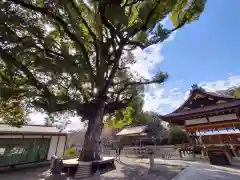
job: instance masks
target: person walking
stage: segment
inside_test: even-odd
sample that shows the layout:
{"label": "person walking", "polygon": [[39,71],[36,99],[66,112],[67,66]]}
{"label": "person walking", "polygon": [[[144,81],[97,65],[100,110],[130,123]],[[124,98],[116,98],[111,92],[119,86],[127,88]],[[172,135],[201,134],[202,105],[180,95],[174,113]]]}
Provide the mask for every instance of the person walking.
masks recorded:
{"label": "person walking", "polygon": [[119,144],[116,149],[116,160],[119,161],[120,161],[120,157],[122,149],[123,149],[123,145],[121,145]]}

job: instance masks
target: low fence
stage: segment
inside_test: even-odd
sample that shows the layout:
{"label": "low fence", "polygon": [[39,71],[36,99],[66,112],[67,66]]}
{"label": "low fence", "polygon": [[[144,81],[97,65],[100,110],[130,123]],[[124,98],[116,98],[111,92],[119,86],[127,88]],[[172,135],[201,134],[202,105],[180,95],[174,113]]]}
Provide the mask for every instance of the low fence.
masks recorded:
{"label": "low fence", "polygon": [[[153,150],[154,154],[154,155],[156,158],[173,159],[178,159],[180,158],[179,153],[176,147],[177,146],[169,145],[167,146],[146,146],[142,147],[138,146],[133,147],[135,146],[124,147],[124,148],[121,153],[122,156],[130,157],[147,158],[149,157],[148,150],[149,149]],[[103,154],[105,155],[114,156],[116,155],[116,150],[109,150],[105,149]]]}

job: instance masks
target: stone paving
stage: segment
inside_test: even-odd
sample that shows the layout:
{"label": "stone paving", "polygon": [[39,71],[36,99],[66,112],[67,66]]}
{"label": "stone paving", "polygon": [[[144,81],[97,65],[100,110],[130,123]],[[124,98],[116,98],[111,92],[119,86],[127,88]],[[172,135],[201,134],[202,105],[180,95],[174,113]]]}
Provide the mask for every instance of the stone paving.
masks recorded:
{"label": "stone paving", "polygon": [[240,172],[226,171],[225,170],[209,166],[203,165],[198,165],[196,164],[189,167],[182,172],[179,175],[172,179],[173,180],[212,180],[239,180],[240,178]]}
{"label": "stone paving", "polygon": [[[106,173],[102,174],[100,178],[91,178],[91,180],[144,180],[240,180],[240,170],[232,167],[213,166],[206,163],[199,162],[195,162],[176,160],[171,160],[155,159],[155,171],[152,173],[148,173],[149,165],[149,159],[138,159],[138,160],[131,158],[122,158],[122,163],[116,163],[117,169]],[[0,174],[0,180],[37,180],[37,176],[47,169],[42,167],[43,168],[33,168],[9,172]],[[182,171],[180,166],[189,166]],[[176,164],[178,166],[172,166]]]}
{"label": "stone paving", "polygon": [[[167,164],[171,165],[173,164],[178,165],[182,164],[183,165],[190,166],[184,170],[177,175],[171,180],[239,180],[240,178],[240,170],[238,165],[238,167],[230,166],[225,167],[221,166],[217,166],[211,165],[207,162],[191,161],[171,160],[155,159],[155,163],[158,164]],[[143,163],[147,163],[150,161],[147,159],[143,159],[141,160],[137,160]]]}

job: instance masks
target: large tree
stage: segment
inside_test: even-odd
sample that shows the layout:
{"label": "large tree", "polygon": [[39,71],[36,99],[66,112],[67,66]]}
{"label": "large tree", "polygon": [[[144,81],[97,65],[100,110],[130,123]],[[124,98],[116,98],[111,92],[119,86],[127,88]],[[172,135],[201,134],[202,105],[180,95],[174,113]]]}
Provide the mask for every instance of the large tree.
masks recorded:
{"label": "large tree", "polygon": [[[83,161],[92,161],[95,147],[100,137],[103,117],[127,106],[134,96],[132,92],[140,85],[145,85],[155,83],[163,83],[167,77],[166,73],[160,72],[153,79],[135,78],[129,69],[129,64],[134,63],[131,51],[136,48],[143,49],[157,43],[162,42],[173,32],[181,28],[186,24],[198,19],[204,8],[205,0],[94,0],[89,1],[83,0],[6,0],[0,2],[0,63],[1,101],[18,110],[21,105],[27,110],[38,109],[49,113],[70,112],[75,112],[82,117],[82,121],[88,120],[88,126],[83,149],[79,158]],[[166,29],[160,22],[169,16],[174,25],[174,29]],[[24,113],[16,111],[11,113],[11,117],[16,115],[20,116]],[[4,110],[0,112],[10,113]]]}

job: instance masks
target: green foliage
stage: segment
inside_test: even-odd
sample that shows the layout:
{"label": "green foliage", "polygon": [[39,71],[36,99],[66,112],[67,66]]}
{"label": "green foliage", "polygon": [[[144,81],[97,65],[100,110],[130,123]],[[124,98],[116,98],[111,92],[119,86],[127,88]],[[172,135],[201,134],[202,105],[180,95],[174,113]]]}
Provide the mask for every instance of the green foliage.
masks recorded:
{"label": "green foliage", "polygon": [[234,93],[234,97],[236,98],[240,98],[240,88],[237,88]]}
{"label": "green foliage", "polygon": [[23,108],[20,103],[21,102],[17,100],[17,97],[13,97],[10,99],[7,100],[9,101],[1,101],[0,99],[0,121],[1,123],[5,123],[14,126],[19,127],[27,122],[26,115]]}
{"label": "green foliage", "polygon": [[184,25],[185,23],[189,23],[193,21],[198,19],[200,14],[201,14],[204,9],[205,2],[206,2],[205,0],[199,1],[193,1],[195,0],[189,2],[188,0],[179,0],[176,4],[173,11],[172,11],[171,15],[171,19],[173,23],[174,26],[176,27]]}
{"label": "green foliage", "polygon": [[76,158],[78,155],[77,149],[73,147],[66,149],[64,153],[64,158]]}
{"label": "green foliage", "polygon": [[[114,114],[121,114],[119,128],[130,123],[132,114],[140,111],[134,109],[139,105],[130,104],[137,97],[142,86],[155,83],[161,84],[168,78],[167,73],[159,71],[153,79],[145,79],[141,76],[136,79],[128,67],[135,62],[132,50],[139,48],[143,49],[149,46],[163,41],[168,38],[171,33],[198,18],[204,7],[205,0],[186,1],[182,0],[170,0],[166,1],[158,0],[92,0],[87,2],[83,0],[61,0],[57,1],[45,0],[26,1],[20,0],[0,1],[0,79],[1,103],[17,108],[12,112],[1,110],[1,117],[11,124],[22,124],[18,122],[24,115],[19,108],[21,103],[24,103],[24,110],[28,109],[26,113],[32,109],[44,111],[50,114],[75,112],[85,120],[91,120],[98,115],[96,109],[106,102],[103,115],[110,116]],[[162,20],[170,15],[174,25],[174,29],[167,29],[161,24]],[[18,105],[9,105],[9,98],[18,101]]]}
{"label": "green foliage", "polygon": [[134,111],[132,107],[128,107],[116,113],[116,115],[108,120],[107,121],[108,126],[115,129],[123,129],[124,127],[129,125],[132,124],[133,119],[133,115]]}
{"label": "green foliage", "polygon": [[184,131],[179,127],[174,126],[172,127],[171,128],[169,132],[169,143],[172,144],[182,144],[184,142],[189,142],[189,138],[186,132]]}

